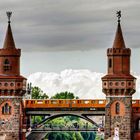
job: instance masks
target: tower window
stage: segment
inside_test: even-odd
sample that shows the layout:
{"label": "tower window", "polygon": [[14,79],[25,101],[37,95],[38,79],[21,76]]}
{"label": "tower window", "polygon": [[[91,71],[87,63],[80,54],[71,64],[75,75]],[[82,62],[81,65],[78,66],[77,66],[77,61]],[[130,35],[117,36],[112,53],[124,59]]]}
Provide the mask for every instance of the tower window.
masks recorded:
{"label": "tower window", "polygon": [[2,114],[5,115],[10,115],[11,113],[11,105],[10,107],[8,103],[6,103],[2,108]]}
{"label": "tower window", "polygon": [[109,68],[113,67],[112,66],[112,59],[110,57],[109,62]]}
{"label": "tower window", "polygon": [[9,61],[10,60],[6,59],[4,61],[4,67],[3,65],[4,71],[8,71],[11,70],[11,66]]}
{"label": "tower window", "polygon": [[4,64],[10,64],[8,59],[5,59]]}
{"label": "tower window", "polygon": [[120,112],[120,103],[117,102],[115,105],[116,114],[119,114]]}

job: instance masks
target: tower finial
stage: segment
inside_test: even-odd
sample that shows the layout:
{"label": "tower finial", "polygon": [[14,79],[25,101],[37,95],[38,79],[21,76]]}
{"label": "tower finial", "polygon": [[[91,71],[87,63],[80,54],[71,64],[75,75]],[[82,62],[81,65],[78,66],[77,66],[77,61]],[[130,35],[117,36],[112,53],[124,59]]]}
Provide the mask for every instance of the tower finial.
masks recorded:
{"label": "tower finial", "polygon": [[8,23],[12,22],[10,21],[12,14],[12,12],[11,11],[7,11],[6,13],[8,18]]}
{"label": "tower finial", "polygon": [[120,9],[119,11],[116,12],[118,20],[118,23],[120,23],[121,13]]}

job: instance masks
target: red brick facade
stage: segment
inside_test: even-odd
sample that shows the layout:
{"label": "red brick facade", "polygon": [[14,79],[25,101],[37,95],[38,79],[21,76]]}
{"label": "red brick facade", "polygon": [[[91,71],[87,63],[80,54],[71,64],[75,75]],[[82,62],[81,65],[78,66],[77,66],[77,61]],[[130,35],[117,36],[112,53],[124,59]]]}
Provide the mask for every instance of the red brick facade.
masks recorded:
{"label": "red brick facade", "polygon": [[22,98],[25,93],[26,89],[26,78],[20,75],[20,60],[21,50],[16,48],[15,45],[12,33],[11,28],[10,22],[8,22],[8,26],[6,35],[3,48],[1,49],[0,50],[0,136],[5,136],[5,140],[21,140],[23,136],[22,133],[23,123],[22,125],[23,115]]}
{"label": "red brick facade", "polygon": [[113,139],[114,138],[116,134],[115,129],[116,129],[120,130],[118,136],[120,140],[131,140],[132,138],[132,96],[135,91],[135,79],[130,73],[130,59],[131,51],[130,49],[125,47],[125,43],[124,41],[120,23],[120,21],[119,20],[118,24],[114,42],[113,47],[108,49],[107,51],[108,61],[108,73],[106,76],[102,77],[102,83],[103,91],[106,95],[106,99],[107,101],[105,111],[106,111],[105,120],[105,139]]}

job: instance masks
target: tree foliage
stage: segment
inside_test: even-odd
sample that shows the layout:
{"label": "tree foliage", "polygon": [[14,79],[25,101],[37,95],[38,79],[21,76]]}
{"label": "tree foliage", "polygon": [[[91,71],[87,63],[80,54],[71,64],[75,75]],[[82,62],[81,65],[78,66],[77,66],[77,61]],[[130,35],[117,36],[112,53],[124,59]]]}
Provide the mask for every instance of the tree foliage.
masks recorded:
{"label": "tree foliage", "polygon": [[66,92],[62,92],[58,93],[51,97],[51,99],[74,99],[75,97],[73,93],[65,91]]}
{"label": "tree foliage", "polygon": [[45,93],[43,93],[43,92],[39,87],[35,86],[36,87],[32,87],[32,99],[48,99],[49,98],[47,94]]}

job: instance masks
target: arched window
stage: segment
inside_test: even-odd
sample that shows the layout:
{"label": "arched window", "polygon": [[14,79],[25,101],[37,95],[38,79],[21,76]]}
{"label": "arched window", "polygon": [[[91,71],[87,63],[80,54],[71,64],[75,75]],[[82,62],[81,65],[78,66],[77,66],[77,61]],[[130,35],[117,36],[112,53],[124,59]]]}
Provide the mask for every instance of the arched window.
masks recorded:
{"label": "arched window", "polygon": [[120,112],[120,103],[118,101],[115,105],[116,114],[119,114]]}
{"label": "arched window", "polygon": [[2,107],[2,114],[5,115],[10,115],[11,113],[11,105],[10,107],[8,103],[4,103],[6,104]]}
{"label": "arched window", "polygon": [[112,60],[113,59],[109,58],[109,68],[113,67],[112,66]]}
{"label": "arched window", "polygon": [[136,122],[136,130],[140,130],[140,117]]}
{"label": "arched window", "polygon": [[113,67],[112,66],[112,60],[113,59],[109,58],[109,68]]}
{"label": "arched window", "polygon": [[7,64],[5,65],[10,64],[8,59],[5,59],[4,64]]}
{"label": "arched window", "polygon": [[3,66],[4,70],[4,71],[8,71],[11,70],[11,66],[9,61],[10,60],[6,59],[4,61],[4,68]]}

